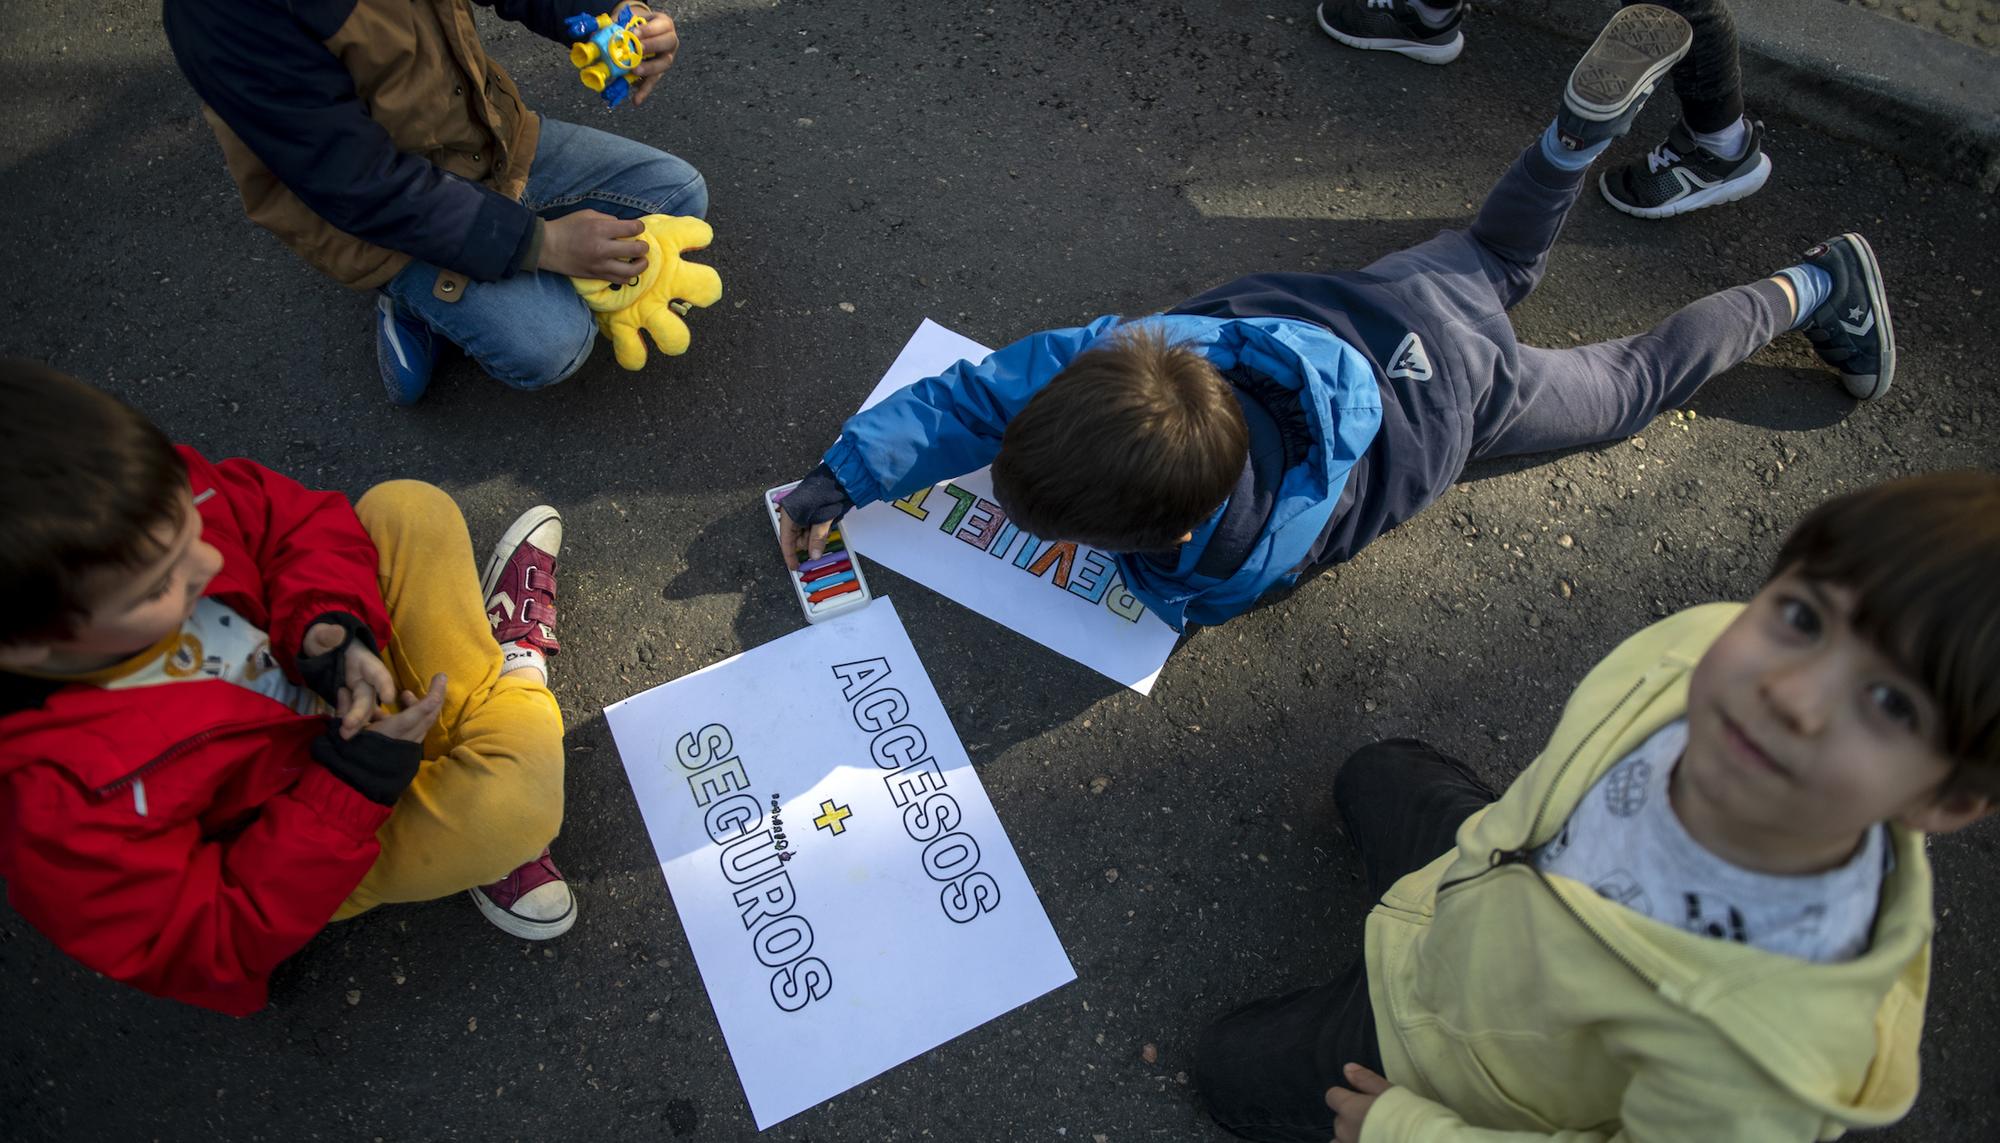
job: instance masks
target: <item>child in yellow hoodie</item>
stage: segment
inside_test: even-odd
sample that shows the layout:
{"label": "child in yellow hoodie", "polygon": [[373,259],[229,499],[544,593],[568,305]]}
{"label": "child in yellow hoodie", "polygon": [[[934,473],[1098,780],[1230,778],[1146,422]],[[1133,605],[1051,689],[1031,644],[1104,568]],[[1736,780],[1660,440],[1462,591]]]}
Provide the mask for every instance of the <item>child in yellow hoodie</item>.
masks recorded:
{"label": "child in yellow hoodie", "polygon": [[2000,475],[1966,472],[1913,477],[1835,499],[1810,514],[1784,542],[1770,580],[1749,603],[1697,606],[1632,636],[1582,680],[1543,753],[1497,798],[1464,766],[1408,739],[1364,748],[1336,778],[1338,807],[1378,902],[1365,921],[1364,957],[1336,982],[1247,1005],[1210,1026],[1198,1046],[1198,1084],[1216,1121],[1249,1140],[1361,1143],[1500,1139],[1806,1141],[1895,1122],[1914,1101],[1933,923],[1925,834],[1955,831],[1991,813],[2000,795],[2000,546]]}

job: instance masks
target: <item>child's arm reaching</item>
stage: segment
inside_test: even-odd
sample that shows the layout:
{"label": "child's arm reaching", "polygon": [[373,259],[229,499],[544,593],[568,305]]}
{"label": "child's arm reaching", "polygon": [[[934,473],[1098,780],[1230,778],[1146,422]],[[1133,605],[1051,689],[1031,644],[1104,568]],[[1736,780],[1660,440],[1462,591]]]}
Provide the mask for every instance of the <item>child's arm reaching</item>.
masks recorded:
{"label": "child's arm reaching", "polygon": [[990,464],[997,454],[1007,423],[1068,364],[1120,321],[1109,315],[1082,327],[1041,332],[1022,339],[977,362],[961,361],[937,376],[917,381],[850,418],[824,459],[856,506],[892,499]]}
{"label": "child's arm reaching", "polygon": [[961,361],[938,375],[912,383],[850,418],[821,464],[784,503],[781,540],[789,561],[798,546],[817,556],[829,526],[850,508],[898,497],[992,463],[1008,422],[1059,372],[1121,320],[1107,315],[1085,326],[1035,333],[987,356],[981,362]]}

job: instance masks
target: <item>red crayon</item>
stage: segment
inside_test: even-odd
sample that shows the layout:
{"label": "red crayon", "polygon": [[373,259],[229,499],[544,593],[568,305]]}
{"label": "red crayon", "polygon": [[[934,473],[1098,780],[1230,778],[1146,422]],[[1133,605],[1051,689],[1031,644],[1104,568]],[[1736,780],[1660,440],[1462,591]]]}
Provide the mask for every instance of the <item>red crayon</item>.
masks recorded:
{"label": "red crayon", "polygon": [[852,564],[850,560],[843,560],[816,568],[809,572],[801,572],[799,576],[801,581],[808,584],[832,575],[851,570]]}
{"label": "red crayon", "polygon": [[833,587],[813,592],[807,596],[808,603],[818,603],[830,598],[844,594],[861,590],[860,582],[850,581]]}

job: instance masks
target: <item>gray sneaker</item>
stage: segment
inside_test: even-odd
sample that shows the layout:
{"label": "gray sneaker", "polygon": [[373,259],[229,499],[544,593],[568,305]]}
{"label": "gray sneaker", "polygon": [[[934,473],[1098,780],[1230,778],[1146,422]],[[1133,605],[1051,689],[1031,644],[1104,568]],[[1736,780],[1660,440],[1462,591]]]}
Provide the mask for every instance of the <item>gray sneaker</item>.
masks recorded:
{"label": "gray sneaker", "polygon": [[1365,50],[1388,51],[1432,65],[1448,64],[1462,52],[1464,40],[1459,28],[1465,11],[1462,0],[1453,4],[1448,18],[1435,28],[1427,24],[1407,0],[1323,0],[1316,10],[1318,24],[1327,35],[1348,46]]}
{"label": "gray sneaker", "polygon": [[1771,173],[1771,161],[1761,150],[1762,125],[1753,121],[1749,125],[1746,152],[1734,159],[1724,159],[1697,143],[1685,125],[1677,123],[1665,141],[1643,157],[1600,177],[1600,191],[1607,202],[1624,213],[1647,219],[1665,218],[1745,198],[1762,188]]}
{"label": "gray sneaker", "polygon": [[1557,136],[1565,149],[1578,150],[1624,135],[1660,79],[1688,52],[1693,30],[1685,19],[1666,8],[1640,3],[1620,10],[1613,16],[1573,70],[1564,91],[1562,109],[1557,119]]}

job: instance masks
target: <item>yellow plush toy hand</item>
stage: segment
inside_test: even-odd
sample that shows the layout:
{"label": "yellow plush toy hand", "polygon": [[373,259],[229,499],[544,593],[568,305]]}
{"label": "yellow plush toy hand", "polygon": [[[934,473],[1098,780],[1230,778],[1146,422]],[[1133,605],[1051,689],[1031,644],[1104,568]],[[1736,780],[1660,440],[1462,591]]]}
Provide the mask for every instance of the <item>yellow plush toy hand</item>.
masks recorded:
{"label": "yellow plush toy hand", "polygon": [[712,267],[683,260],[682,252],[706,248],[712,240],[712,227],[695,217],[650,215],[641,219],[645,229],[639,237],[648,247],[647,268],[636,280],[616,283],[571,277],[572,284],[595,315],[601,334],[611,342],[619,365],[634,372],[646,365],[647,351],[639,332],[643,328],[660,351],[671,356],[686,353],[692,335],[672,304],[676,301],[706,308],[722,298],[722,282]]}

